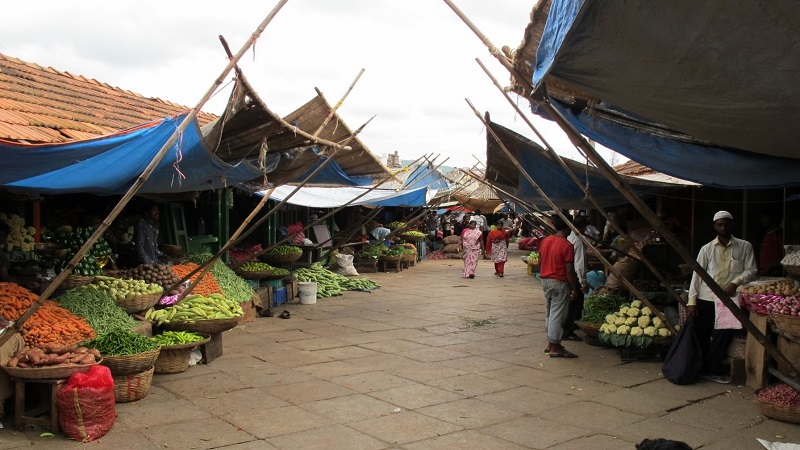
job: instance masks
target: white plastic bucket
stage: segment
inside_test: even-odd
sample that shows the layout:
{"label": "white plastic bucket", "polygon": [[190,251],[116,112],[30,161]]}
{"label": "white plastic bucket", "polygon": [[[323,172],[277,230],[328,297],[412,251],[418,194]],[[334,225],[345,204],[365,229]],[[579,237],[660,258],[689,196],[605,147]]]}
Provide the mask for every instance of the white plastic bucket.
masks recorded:
{"label": "white plastic bucket", "polygon": [[315,304],[317,297],[317,282],[298,282],[298,293],[300,304]]}

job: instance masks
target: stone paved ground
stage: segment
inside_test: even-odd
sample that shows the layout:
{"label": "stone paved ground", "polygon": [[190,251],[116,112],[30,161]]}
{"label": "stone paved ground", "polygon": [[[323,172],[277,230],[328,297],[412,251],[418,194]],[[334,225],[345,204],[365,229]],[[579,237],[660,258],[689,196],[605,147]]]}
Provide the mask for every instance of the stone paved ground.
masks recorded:
{"label": "stone paved ground", "polygon": [[[224,333],[224,355],[211,364],[195,366],[182,374],[156,375],[150,394],[139,402],[118,404],[115,428],[91,446],[118,449],[380,449],[430,450],[464,448],[495,449],[631,449],[644,438],[666,437],[685,441],[697,449],[759,449],[756,438],[800,443],[800,427],[763,418],[752,401],[752,389],[704,382],[689,386],[675,386],[660,377],[658,362],[622,362],[618,351],[570,341],[567,346],[579,359],[551,359],[543,353],[543,298],[539,282],[527,274],[516,250],[510,257],[506,278],[494,277],[490,262],[481,262],[476,280],[460,278],[461,261],[427,261],[400,273],[369,274],[384,286],[373,294],[351,293],[311,305],[288,304],[291,319],[261,318]],[[41,429],[15,433],[8,424],[0,433],[0,449],[36,446],[42,450],[76,445],[62,437],[40,438]]]}

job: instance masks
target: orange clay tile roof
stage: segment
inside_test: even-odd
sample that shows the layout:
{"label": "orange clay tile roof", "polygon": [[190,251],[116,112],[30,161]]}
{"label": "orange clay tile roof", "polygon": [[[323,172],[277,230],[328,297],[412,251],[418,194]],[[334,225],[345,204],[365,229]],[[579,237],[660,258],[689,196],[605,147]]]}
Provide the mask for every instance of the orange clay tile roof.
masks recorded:
{"label": "orange clay tile roof", "polygon": [[[55,143],[89,139],[123,130],[166,117],[188,112],[190,108],[157,98],[147,98],[141,95],[91,79],[44,67],[0,54],[0,139],[33,143]],[[198,116],[199,125],[204,125],[216,119],[216,115],[200,112]]]}

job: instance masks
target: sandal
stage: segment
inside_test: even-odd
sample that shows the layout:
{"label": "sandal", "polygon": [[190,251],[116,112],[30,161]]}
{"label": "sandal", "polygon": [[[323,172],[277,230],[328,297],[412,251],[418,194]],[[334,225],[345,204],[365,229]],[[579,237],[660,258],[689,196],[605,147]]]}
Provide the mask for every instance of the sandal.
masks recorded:
{"label": "sandal", "polygon": [[285,310],[278,316],[282,319],[288,319],[291,317],[289,312]]}
{"label": "sandal", "polygon": [[565,349],[562,348],[560,352],[556,353],[552,352],[549,353],[549,357],[552,358],[577,358],[577,355],[574,354]]}

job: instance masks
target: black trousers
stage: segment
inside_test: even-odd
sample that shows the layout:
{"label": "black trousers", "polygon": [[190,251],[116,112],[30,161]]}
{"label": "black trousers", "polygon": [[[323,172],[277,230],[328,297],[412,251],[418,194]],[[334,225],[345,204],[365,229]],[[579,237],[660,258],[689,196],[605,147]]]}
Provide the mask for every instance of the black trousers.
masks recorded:
{"label": "black trousers", "polygon": [[564,327],[564,337],[574,333],[578,328],[575,322],[581,318],[584,305],[584,300],[585,298],[583,292],[579,290],[576,298],[568,303],[568,310]]}
{"label": "black trousers", "polygon": [[727,351],[736,330],[718,330],[714,329],[715,316],[715,302],[697,299],[697,316],[695,322],[695,331],[703,349],[704,363],[704,372],[710,375],[715,375],[719,376],[723,375],[723,361],[727,355]]}

